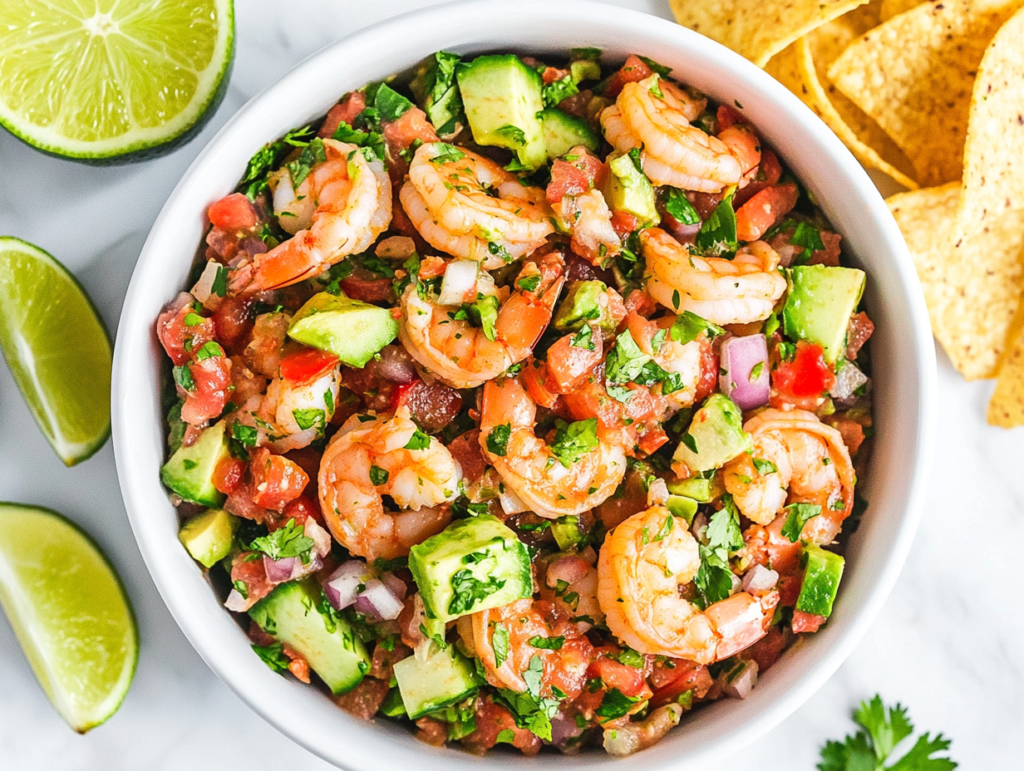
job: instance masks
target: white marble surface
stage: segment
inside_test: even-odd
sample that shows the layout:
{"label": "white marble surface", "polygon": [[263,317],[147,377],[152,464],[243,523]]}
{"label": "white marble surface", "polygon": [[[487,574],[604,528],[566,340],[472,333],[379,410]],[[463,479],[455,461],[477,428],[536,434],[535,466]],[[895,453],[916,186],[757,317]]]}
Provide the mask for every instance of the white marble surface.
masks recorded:
{"label": "white marble surface", "polygon": [[[1014,554],[1024,535],[1024,429],[1006,433],[983,422],[990,383],[964,383],[940,352],[941,437],[926,514],[910,559],[885,609],[852,657],[814,698],[757,745],[719,761],[713,768],[813,770],[821,743],[850,729],[848,714],[858,701],[875,693],[906,703],[920,726],[953,736],[953,755],[966,770],[1020,767],[1018,730],[1024,719],[1024,674],[1018,653],[1024,634]],[[38,504],[61,510],[88,529],[107,552],[126,582],[140,622],[142,649],[137,678],[119,714],[84,738],[63,725],[37,685],[5,621],[0,621],[0,769],[124,770],[330,768],[297,746],[256,716],[211,673],[180,632],[159,597],[135,546],[118,490],[110,444],[77,469],[64,469],[38,432],[6,369],[0,366],[0,499]],[[23,237],[52,252],[80,277],[113,332],[135,259],[163,201],[196,154],[236,109],[295,63],[325,45],[377,20],[433,3],[429,0],[238,0],[237,4],[237,56],[227,97],[202,135],[163,159],[128,167],[92,168],[41,155],[0,130],[0,233]],[[618,0],[617,4],[669,17],[668,0]]]}

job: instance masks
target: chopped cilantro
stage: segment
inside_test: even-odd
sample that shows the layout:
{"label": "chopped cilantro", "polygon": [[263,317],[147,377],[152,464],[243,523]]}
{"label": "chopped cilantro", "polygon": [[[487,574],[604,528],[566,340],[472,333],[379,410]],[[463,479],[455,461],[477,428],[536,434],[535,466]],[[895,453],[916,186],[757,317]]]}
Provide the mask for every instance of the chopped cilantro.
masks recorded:
{"label": "chopped cilantro", "polygon": [[374,107],[380,119],[385,122],[394,122],[413,106],[411,101],[395,91],[385,83],[381,83],[375,92]]}
{"label": "chopped cilantro", "polygon": [[667,77],[671,72],[671,68],[663,65],[649,58],[640,55],[639,58],[654,72],[663,77]]}
{"label": "chopped cilantro", "polygon": [[285,165],[290,174],[293,187],[297,190],[310,172],[313,166],[326,161],[326,152],[321,138],[315,138],[302,148],[297,159]]}
{"label": "chopped cilantro", "polygon": [[290,661],[283,651],[283,644],[278,641],[267,646],[251,645],[252,649],[257,655],[262,660],[275,672],[282,672],[287,671]]}
{"label": "chopped cilantro", "polygon": [[507,446],[511,433],[511,424],[503,424],[494,427],[489,433],[486,439],[487,449],[491,454],[504,457],[507,451]]}
{"label": "chopped cilantro", "polygon": [[231,427],[232,436],[244,446],[248,447],[252,447],[256,445],[258,438],[258,430],[257,428],[241,424],[236,422]]}
{"label": "chopped cilantro", "polygon": [[550,447],[552,454],[567,468],[598,447],[597,428],[597,418],[591,418],[567,424],[560,420],[556,421],[557,428],[554,440]]}
{"label": "chopped cilantro", "polygon": [[759,474],[764,475],[778,472],[777,466],[772,461],[758,458],[754,458],[752,462]]}
{"label": "chopped cilantro", "polygon": [[782,535],[792,543],[797,542],[800,538],[801,533],[806,522],[820,515],[822,511],[820,504],[794,503],[784,507],[788,514],[786,521],[782,528]]}
{"label": "chopped cilantro", "polygon": [[722,496],[723,508],[713,514],[706,531],[707,545],[700,545],[699,550],[701,561],[700,567],[694,581],[704,608],[727,598],[732,588],[733,574],[729,564],[729,554],[743,548],[743,540],[739,525],[738,512],[730,494],[726,494]]}
{"label": "chopped cilantro", "polygon": [[371,483],[375,486],[379,486],[385,484],[389,478],[389,472],[385,469],[379,467],[375,465],[371,465],[369,472],[369,476]]}
{"label": "chopped cilantro", "polygon": [[181,366],[175,366],[172,371],[173,377],[177,385],[187,392],[193,392],[195,389],[195,383],[191,373],[190,368],[186,365]]}
{"label": "chopped cilantro", "polygon": [[565,636],[549,637],[545,637],[535,636],[528,640],[528,644],[533,648],[558,651],[563,647],[565,640]]}
{"label": "chopped cilantro", "polygon": [[448,612],[454,616],[465,615],[480,601],[501,590],[506,583],[505,579],[497,579],[492,577],[485,581],[481,581],[469,569],[461,569],[452,576],[451,583],[453,595],[449,603]]}
{"label": "chopped cilantro", "polygon": [[686,197],[683,191],[676,188],[666,187],[665,197],[664,201],[665,209],[670,215],[680,223],[684,225],[695,225],[701,222],[700,218],[696,210]]}
{"label": "chopped cilantro", "polygon": [[738,245],[736,216],[732,204],[733,193],[730,193],[722,200],[701,227],[696,236],[695,242],[698,249],[704,253],[718,256],[728,254],[736,251]]}
{"label": "chopped cilantro", "polygon": [[285,525],[266,536],[256,538],[249,545],[250,550],[262,552],[273,560],[277,560],[291,557],[299,557],[305,565],[310,559],[310,551],[315,544],[313,540],[305,536],[303,526],[298,525],[292,517]]}
{"label": "chopped cilantro", "polygon": [[543,99],[546,107],[555,107],[566,98],[573,96],[579,93],[578,86],[570,74],[543,87]]}
{"label": "chopped cilantro", "polygon": [[607,721],[618,719],[628,714],[640,699],[637,697],[628,697],[615,687],[604,694],[600,706],[595,710],[595,714]]}
{"label": "chopped cilantro", "polygon": [[201,361],[212,358],[224,356],[224,352],[221,346],[216,341],[207,341],[195,354],[196,361]]}
{"label": "chopped cilantro", "polygon": [[314,427],[318,432],[322,432],[325,428],[326,424],[326,418],[324,410],[320,409],[296,409],[291,412],[296,423],[301,430],[307,430]]}
{"label": "chopped cilantro", "polygon": [[426,450],[430,445],[431,439],[429,435],[417,428],[404,448],[408,450]]}
{"label": "chopped cilantro", "polygon": [[501,623],[496,623],[492,637],[492,646],[495,656],[495,668],[500,669],[508,657],[509,651],[509,633],[507,628]]}
{"label": "chopped cilantro", "polygon": [[439,165],[460,160],[466,155],[451,144],[438,142],[434,143],[435,155],[430,159],[432,163]]}
{"label": "chopped cilantro", "polygon": [[682,344],[686,344],[700,337],[701,333],[705,333],[709,339],[725,333],[724,329],[689,311],[684,311],[678,315],[669,332],[671,339]]}
{"label": "chopped cilantro", "polygon": [[615,345],[606,360],[606,379],[611,383],[624,383],[632,381],[639,376],[646,364],[650,361],[650,357],[642,351],[636,343],[629,330],[627,329],[616,337]]}
{"label": "chopped cilantro", "polygon": [[590,325],[584,325],[577,334],[573,335],[570,339],[571,346],[580,348],[585,350],[594,351],[596,347],[592,337],[592,331]]}
{"label": "chopped cilantro", "polygon": [[494,130],[494,133],[501,137],[508,142],[511,147],[517,149],[523,147],[526,143],[526,139],[525,132],[520,128],[509,123]]}

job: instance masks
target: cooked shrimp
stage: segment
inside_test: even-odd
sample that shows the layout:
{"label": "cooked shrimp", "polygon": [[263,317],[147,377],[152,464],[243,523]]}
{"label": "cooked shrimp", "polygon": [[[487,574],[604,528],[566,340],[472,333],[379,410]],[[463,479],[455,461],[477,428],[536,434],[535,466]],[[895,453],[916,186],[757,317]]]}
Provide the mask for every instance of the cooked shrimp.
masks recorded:
{"label": "cooked shrimp", "polygon": [[670,338],[669,329],[676,318],[671,316],[652,321],[634,313],[628,317],[627,327],[641,351],[653,358],[654,362],[671,375],[679,376],[652,386],[652,393],[662,396],[673,411],[692,406],[701,377],[702,343],[696,339],[684,344]]}
{"label": "cooked shrimp", "polygon": [[[838,430],[823,423],[812,413],[801,410],[768,409],[748,420],[743,428],[752,436],[753,454],[742,454],[723,468],[725,486],[744,516],[761,525],[769,525],[788,503],[799,502],[820,506],[821,514],[809,520],[802,531],[805,538],[819,544],[829,544],[840,530],[843,521],[852,511],[855,476],[849,453]],[[769,466],[754,461],[770,461]]]}
{"label": "cooked shrimp", "polygon": [[485,157],[441,143],[426,143],[417,150],[409,169],[409,178],[400,191],[402,205],[415,227],[426,241],[436,248],[456,257],[479,261],[487,269],[494,269],[529,254],[544,243],[547,236],[555,231],[543,189],[524,186],[517,177]]}
{"label": "cooked shrimp", "polygon": [[720,192],[726,186],[739,184],[747,172],[759,163],[761,151],[740,131],[724,131],[722,137],[712,136],[691,124],[705,107],[705,100],[694,100],[681,89],[655,75],[636,83],[629,83],[624,86],[615,104],[605,109],[600,117],[606,139],[622,154],[641,147],[643,171],[655,185],[670,185],[677,188],[712,193]]}
{"label": "cooked shrimp", "polygon": [[392,197],[390,181],[381,160],[368,161],[357,146],[326,138],[323,142],[326,160],[312,167],[307,177],[295,189],[289,170],[283,169],[275,175],[274,207],[282,227],[294,236],[268,252],[256,256],[251,271],[251,290],[258,291],[279,288],[316,276],[347,256],[366,250],[391,223]]}
{"label": "cooked shrimp", "polygon": [[[598,440],[596,448],[584,453],[567,467],[552,452],[546,442],[535,434],[536,406],[516,377],[488,381],[484,386],[481,410],[480,441],[485,456],[516,495],[539,516],[553,519],[565,515],[576,515],[595,507],[613,494],[627,469],[624,448]],[[490,434],[499,428],[498,436],[508,432],[503,454],[493,453],[494,441]]]}
{"label": "cooked shrimp", "polygon": [[676,518],[664,507],[656,506],[632,516],[613,530],[607,537],[601,549],[598,564],[598,600],[606,615],[606,625],[617,638],[642,653],[688,659],[705,665],[724,659],[753,644],[767,632],[779,594],[773,591],[759,598],[742,591],[703,610],[680,596],[679,587],[693,581],[700,566],[699,544],[687,528],[685,520]]}
{"label": "cooked shrimp", "polygon": [[621,241],[611,222],[612,214],[601,191],[594,189],[582,194],[573,196],[565,196],[553,207],[562,227],[572,235],[572,250],[596,265],[608,258],[617,255],[621,249]]}
{"label": "cooked shrimp", "polygon": [[[261,443],[265,442],[279,454],[307,446],[323,433],[334,414],[341,382],[340,365],[335,365],[332,369],[306,382],[295,382],[279,377],[272,380],[255,413],[255,425],[259,428]],[[249,422],[242,417],[241,422]]]}
{"label": "cooked shrimp", "polygon": [[[440,441],[419,431],[406,407],[400,407],[393,417],[352,416],[331,441],[323,455],[318,479],[320,504],[326,522],[335,539],[352,553],[370,560],[381,558],[390,559],[408,554],[410,548],[442,530],[450,520],[450,510],[444,505],[458,496],[461,473],[458,464]],[[390,495],[401,512],[386,512],[382,498]],[[413,439],[427,445],[422,449],[407,449]]]}
{"label": "cooked shrimp", "polygon": [[511,366],[527,358],[550,322],[564,279],[564,265],[560,255],[553,251],[538,262],[526,262],[508,297],[498,310],[492,330],[473,326],[468,319],[453,318],[458,308],[440,305],[435,298],[420,296],[416,286],[409,285],[401,298],[402,322],[399,329],[400,338],[405,348],[420,364],[456,388],[472,388],[499,376]]}
{"label": "cooked shrimp", "polygon": [[779,256],[766,242],[758,241],[742,247],[732,260],[714,257],[700,257],[692,254],[682,245],[662,229],[653,228],[642,232],[641,241],[648,272],[647,291],[655,300],[676,313],[690,311],[715,324],[749,323],[766,319],[770,316],[776,302],[786,291],[787,281],[779,269]]}

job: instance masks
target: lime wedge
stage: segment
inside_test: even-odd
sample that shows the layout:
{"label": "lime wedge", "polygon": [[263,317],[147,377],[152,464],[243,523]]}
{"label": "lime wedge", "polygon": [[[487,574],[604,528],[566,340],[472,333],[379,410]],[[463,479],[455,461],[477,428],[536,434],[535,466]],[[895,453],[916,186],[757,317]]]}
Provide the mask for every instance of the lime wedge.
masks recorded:
{"label": "lime wedge", "polygon": [[85,292],[72,275],[50,255],[37,247],[12,237],[0,237],[0,348],[35,419],[56,453],[68,467],[88,458],[103,445],[110,433],[110,402],[111,346],[106,330]]}
{"label": "lime wedge", "polygon": [[132,682],[138,658],[138,632],[133,612],[117,575],[90,538],[63,516],[47,509],[0,502],[0,605],[6,614],[38,680],[57,711],[76,731],[83,733],[105,721],[118,709]]}
{"label": "lime wedge", "polygon": [[233,55],[234,23],[232,0],[1,0],[0,5],[0,123],[29,144],[56,155],[95,162],[136,159],[152,155],[157,147],[167,149],[193,135],[223,96]]}

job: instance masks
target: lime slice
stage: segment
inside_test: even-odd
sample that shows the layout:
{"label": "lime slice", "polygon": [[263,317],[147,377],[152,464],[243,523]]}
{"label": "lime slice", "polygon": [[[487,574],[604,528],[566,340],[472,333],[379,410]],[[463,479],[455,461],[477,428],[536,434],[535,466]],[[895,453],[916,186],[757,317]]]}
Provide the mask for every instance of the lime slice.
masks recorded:
{"label": "lime slice", "polygon": [[43,250],[16,238],[0,236],[0,348],[35,419],[58,456],[69,466],[88,458],[103,445],[110,433],[110,401],[111,345],[105,327],[81,286],[63,266]]}
{"label": "lime slice", "polygon": [[0,502],[0,605],[6,614],[38,680],[57,711],[76,731],[83,733],[105,721],[118,709],[132,682],[138,658],[138,632],[133,612],[117,575],[90,538],[60,514],[45,509]]}
{"label": "lime slice", "polygon": [[132,154],[132,160],[153,154],[153,148],[190,138],[223,96],[233,55],[234,23],[232,0],[1,0],[0,5],[0,123],[29,144],[56,155],[99,162]]}

